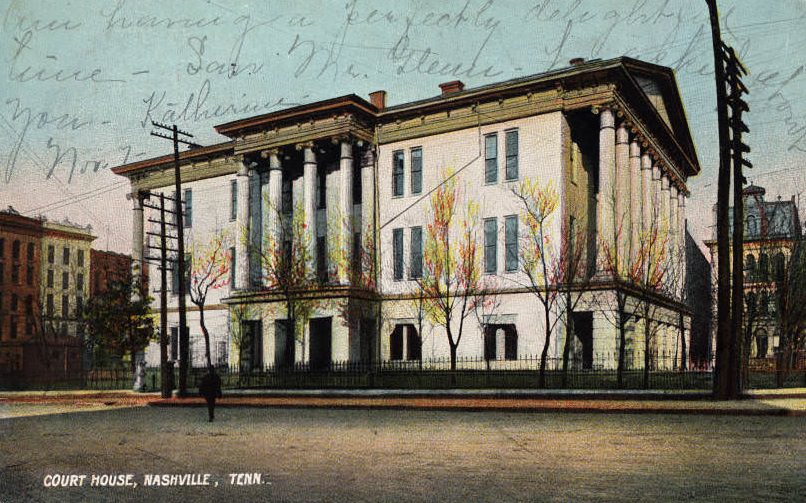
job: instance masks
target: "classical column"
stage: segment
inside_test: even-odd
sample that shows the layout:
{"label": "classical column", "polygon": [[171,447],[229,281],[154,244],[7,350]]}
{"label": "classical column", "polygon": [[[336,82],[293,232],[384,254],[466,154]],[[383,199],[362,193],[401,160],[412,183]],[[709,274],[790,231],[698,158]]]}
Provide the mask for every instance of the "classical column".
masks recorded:
{"label": "classical column", "polygon": [[259,284],[262,274],[260,270],[260,253],[262,249],[263,213],[263,200],[264,184],[268,181],[265,173],[261,173],[256,169],[249,169],[250,189],[250,243],[249,252],[251,255],[249,274],[250,274],[250,281],[249,286],[255,286]]}
{"label": "classical column", "polygon": [[642,155],[641,160],[641,223],[641,227],[643,239],[648,239],[652,231],[652,213],[653,195],[654,187],[652,181],[652,159],[649,153],[645,151]]}
{"label": "classical column", "polygon": [[682,298],[684,294],[685,282],[685,278],[687,273],[686,260],[686,240],[685,217],[685,194],[681,189],[677,194],[677,220],[676,224],[678,232],[678,238],[679,256],[678,260],[680,269],[678,290],[680,293]]}
{"label": "classical column", "polygon": [[600,121],[599,144],[599,189],[597,197],[597,249],[599,253],[612,253],[615,243],[614,218],[614,208],[615,196],[614,192],[615,172],[615,140],[614,117],[613,110],[603,107],[599,112]]}
{"label": "classical column", "polygon": [[363,149],[361,156],[360,166],[362,179],[361,188],[361,232],[374,232],[375,190],[374,175],[375,149],[370,145]]}
{"label": "classical column", "polygon": [[629,153],[630,157],[629,172],[630,197],[629,201],[630,213],[630,227],[629,231],[630,247],[630,257],[631,263],[635,263],[638,255],[641,242],[640,237],[642,216],[641,211],[641,148],[636,135],[630,143],[630,149]]}
{"label": "classical column", "polygon": [[237,192],[236,232],[235,241],[236,254],[235,289],[242,290],[248,288],[249,284],[250,261],[248,243],[250,235],[249,208],[249,194],[250,190],[249,177],[249,161],[243,160],[236,177]]}
{"label": "classical column", "polygon": [[280,214],[282,214],[282,192],[283,174],[281,165],[280,154],[276,148],[267,152],[269,160],[269,170],[268,193],[266,201],[266,224],[267,234],[266,238],[274,241],[279,249],[282,238]]}
{"label": "classical column", "polygon": [[651,218],[656,231],[660,232],[662,227],[661,210],[661,204],[660,199],[662,187],[662,172],[659,164],[655,162],[652,167],[652,213]]}
{"label": "classical column", "polygon": [[677,194],[678,197],[677,202],[678,209],[677,214],[677,227],[679,235],[681,238],[681,246],[685,247],[686,232],[685,225],[686,220],[685,215],[685,194],[681,189]]}
{"label": "classical column", "polygon": [[674,185],[670,185],[670,190],[669,194],[670,200],[669,207],[670,211],[669,216],[669,225],[672,248],[672,258],[677,261],[677,255],[679,252],[679,244],[680,240],[677,215],[678,213],[678,188]]}
{"label": "classical column", "polygon": [[[649,153],[645,150],[642,155],[641,160],[641,223],[640,227],[641,231],[641,236],[639,242],[646,244],[651,241],[654,228],[652,218],[653,210],[652,206],[654,198],[654,185],[652,179],[652,159]],[[643,266],[643,271],[646,278],[649,271],[650,260],[645,258]]]}
{"label": "classical column", "polygon": [[[144,243],[144,212],[143,208],[144,192],[136,191],[128,196],[133,201],[132,254],[132,260],[131,264],[132,278],[136,283],[142,284],[143,277]],[[136,301],[140,300],[140,293],[137,287],[132,290],[132,300]]]}
{"label": "classical column", "polygon": [[615,148],[616,166],[615,210],[614,214],[617,254],[619,263],[618,268],[620,273],[624,268],[623,261],[629,257],[630,239],[630,231],[631,227],[630,220],[630,160],[629,133],[623,121],[616,131],[616,144]]}
{"label": "classical column", "polygon": [[339,269],[342,277],[339,277],[339,282],[343,284],[349,284],[350,280],[349,274],[345,274],[350,270],[352,255],[353,231],[353,158],[352,143],[347,139],[340,140],[340,190],[339,195],[341,219],[342,219],[340,244],[341,242],[343,258],[346,267]]}
{"label": "classical column", "polygon": [[666,270],[670,269],[669,265],[672,263],[673,245],[672,228],[670,218],[670,181],[668,177],[662,175],[661,182],[659,230],[661,236],[665,237],[666,241]]}
{"label": "classical column", "polygon": [[299,147],[304,149],[303,172],[303,203],[304,221],[306,228],[308,238],[309,258],[309,273],[314,275],[316,268],[316,244],[317,236],[315,223],[316,221],[316,188],[317,166],[316,157],[313,147],[313,142],[302,144]]}

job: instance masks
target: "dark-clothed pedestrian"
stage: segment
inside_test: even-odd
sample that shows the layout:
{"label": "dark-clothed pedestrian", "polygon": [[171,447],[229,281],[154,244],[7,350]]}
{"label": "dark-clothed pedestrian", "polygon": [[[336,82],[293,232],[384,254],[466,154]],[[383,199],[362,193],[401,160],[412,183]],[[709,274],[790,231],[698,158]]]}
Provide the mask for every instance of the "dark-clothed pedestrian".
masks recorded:
{"label": "dark-clothed pedestrian", "polygon": [[215,402],[216,398],[222,397],[221,382],[220,378],[212,367],[208,367],[208,371],[202,379],[199,385],[199,394],[205,398],[208,410],[209,422],[214,421],[214,416]]}

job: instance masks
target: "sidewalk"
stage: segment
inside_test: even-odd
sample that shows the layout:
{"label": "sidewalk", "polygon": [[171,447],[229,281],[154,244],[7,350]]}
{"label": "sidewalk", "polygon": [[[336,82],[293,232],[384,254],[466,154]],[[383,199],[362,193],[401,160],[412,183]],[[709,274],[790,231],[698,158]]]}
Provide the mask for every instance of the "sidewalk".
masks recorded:
{"label": "sidewalk", "polygon": [[[348,409],[533,412],[702,414],[713,415],[751,415],[806,416],[806,389],[789,389],[787,394],[764,391],[758,395],[735,401],[712,401],[708,392],[671,393],[630,391],[621,390],[610,392],[572,390],[547,390],[541,393],[533,390],[275,390],[242,390],[225,393],[224,398],[217,401],[219,407],[329,408]],[[203,398],[194,397],[183,399],[156,399],[147,404],[158,407],[200,407],[205,405]]]}
{"label": "sidewalk", "polygon": [[[736,401],[713,401],[708,391],[572,390],[372,390],[227,390],[217,404],[221,407],[329,408],[348,409],[535,412],[613,413],[806,416],[806,388],[751,390],[744,399]],[[204,407],[204,400],[198,397],[162,399],[158,393],[139,393],[127,391],[65,390],[61,391],[40,391],[0,392],[0,405],[18,403],[86,406],[91,405],[177,407]]]}

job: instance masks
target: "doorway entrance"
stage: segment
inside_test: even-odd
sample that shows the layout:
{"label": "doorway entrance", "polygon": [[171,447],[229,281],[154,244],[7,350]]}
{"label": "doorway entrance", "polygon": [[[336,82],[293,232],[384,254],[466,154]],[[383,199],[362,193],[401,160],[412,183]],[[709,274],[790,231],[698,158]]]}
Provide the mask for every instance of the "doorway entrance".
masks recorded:
{"label": "doorway entrance", "polygon": [[310,370],[323,370],[328,369],[331,363],[332,355],[332,317],[310,319],[309,323],[310,339]]}

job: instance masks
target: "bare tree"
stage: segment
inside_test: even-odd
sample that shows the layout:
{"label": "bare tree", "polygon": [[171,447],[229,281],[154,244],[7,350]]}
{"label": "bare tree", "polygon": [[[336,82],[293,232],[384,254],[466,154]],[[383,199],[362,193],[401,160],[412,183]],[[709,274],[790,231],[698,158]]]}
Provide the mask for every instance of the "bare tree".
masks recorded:
{"label": "bare tree", "polygon": [[477,249],[477,226],[478,206],[472,202],[467,203],[462,216],[458,212],[459,193],[454,179],[448,174],[443,177],[446,181],[433,192],[430,198],[431,222],[427,227],[424,254],[424,265],[422,277],[416,280],[423,300],[427,319],[435,325],[444,328],[450,349],[451,369],[456,370],[457,349],[462,340],[466,320],[494,297],[493,289],[482,280],[480,260]]}
{"label": "bare tree", "polygon": [[205,323],[205,306],[208,294],[212,290],[218,290],[230,284],[231,257],[229,251],[230,237],[225,231],[216,231],[206,243],[191,242],[189,251],[191,259],[188,265],[189,273],[189,287],[188,292],[191,300],[199,309],[199,323],[204,337],[206,362],[208,369],[212,367],[209,331]]}

